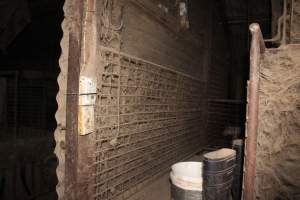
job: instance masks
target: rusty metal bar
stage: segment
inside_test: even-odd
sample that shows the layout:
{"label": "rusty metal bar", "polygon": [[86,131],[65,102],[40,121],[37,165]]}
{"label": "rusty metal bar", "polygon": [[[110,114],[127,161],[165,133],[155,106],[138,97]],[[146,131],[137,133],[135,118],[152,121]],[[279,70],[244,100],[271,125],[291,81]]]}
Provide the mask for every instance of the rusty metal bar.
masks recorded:
{"label": "rusty metal bar", "polygon": [[284,0],[283,13],[283,28],[282,35],[281,44],[284,45],[286,44],[286,40],[287,26],[287,0]]}
{"label": "rusty metal bar", "polygon": [[258,125],[258,119],[259,97],[258,93],[259,89],[259,71],[263,54],[265,51],[265,46],[259,24],[254,23],[250,25],[250,29],[252,36],[250,55],[250,79],[248,87],[248,105],[247,120],[246,135],[245,158],[245,164],[243,195],[243,200],[254,200],[255,196],[254,185],[256,158],[257,133]]}
{"label": "rusty metal bar", "polygon": [[273,38],[269,39],[266,39],[263,41],[268,42],[278,42],[281,38],[281,34],[282,36],[281,32],[281,28],[283,21],[283,16],[280,16],[277,23],[277,33]]}
{"label": "rusty metal bar", "polygon": [[277,27],[277,33],[273,38],[269,39],[265,39],[264,41],[267,42],[277,42],[283,45],[287,44],[286,43],[286,39],[287,25],[287,0],[284,0],[283,11],[282,15],[278,18]]}

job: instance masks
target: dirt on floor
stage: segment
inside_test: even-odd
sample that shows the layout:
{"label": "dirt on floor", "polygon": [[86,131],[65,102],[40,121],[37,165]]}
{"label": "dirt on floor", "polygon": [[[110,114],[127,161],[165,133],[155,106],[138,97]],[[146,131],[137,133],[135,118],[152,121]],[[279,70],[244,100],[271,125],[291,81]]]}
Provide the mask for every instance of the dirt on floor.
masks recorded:
{"label": "dirt on floor", "polygon": [[[139,200],[171,200],[171,193],[170,189],[171,187],[170,176],[170,171],[167,171],[167,172],[163,174],[152,182],[150,183],[133,197],[130,199]],[[200,162],[203,160],[202,153],[200,154],[195,155],[185,161],[193,161]]]}
{"label": "dirt on floor", "polygon": [[265,55],[263,63],[261,67],[259,116],[259,123],[256,170],[256,193],[257,199],[269,200],[280,199],[300,199],[300,45],[290,45],[277,49],[268,50]]}

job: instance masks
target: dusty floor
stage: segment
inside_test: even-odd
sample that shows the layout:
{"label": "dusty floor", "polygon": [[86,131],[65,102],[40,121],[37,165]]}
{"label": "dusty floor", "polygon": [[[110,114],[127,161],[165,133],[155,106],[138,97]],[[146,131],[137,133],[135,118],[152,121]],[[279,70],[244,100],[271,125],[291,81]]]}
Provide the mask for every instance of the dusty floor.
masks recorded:
{"label": "dusty floor", "polygon": [[[146,188],[143,191],[142,190],[140,195],[142,196],[143,200],[171,200],[170,190],[170,186],[169,173],[171,172],[168,172],[166,173],[158,179],[154,181]],[[186,161],[202,161],[202,155],[204,154],[198,154],[200,155],[195,155],[193,156],[189,159]]]}

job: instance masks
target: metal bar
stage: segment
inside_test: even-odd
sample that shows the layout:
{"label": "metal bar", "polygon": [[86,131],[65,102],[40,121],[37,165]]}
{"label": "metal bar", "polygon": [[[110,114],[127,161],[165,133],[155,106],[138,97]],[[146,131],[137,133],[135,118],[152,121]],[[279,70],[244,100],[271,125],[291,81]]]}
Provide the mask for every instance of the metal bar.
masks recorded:
{"label": "metal bar", "polygon": [[[242,20],[238,19],[232,19],[234,20],[230,20],[225,23],[227,25],[236,25],[243,24],[247,24],[250,22],[246,19],[240,19]],[[258,18],[256,19],[252,19],[252,21],[259,22],[268,22],[272,20],[268,18],[266,18],[260,19]]]}
{"label": "metal bar", "polygon": [[[57,170],[58,174],[59,184],[57,185],[58,197],[59,200],[76,200],[80,188],[77,187],[78,147],[78,96],[68,95],[66,97],[66,104],[65,108],[59,108],[62,109],[66,109],[65,113],[66,127],[58,125],[58,130],[63,128],[66,131],[65,136],[65,143],[64,147],[59,147],[63,143],[57,143],[56,152],[59,159],[59,165]],[[65,13],[66,17],[64,22],[68,28],[68,31],[64,35],[68,40],[67,49],[64,48],[64,53],[68,53],[68,61],[66,66],[62,65],[62,70],[64,66],[67,71],[66,83],[62,82],[59,82],[61,89],[64,88],[63,84],[66,84],[66,92],[69,94],[79,93],[79,83],[80,59],[81,51],[82,31],[83,5],[83,1],[79,0],[66,0],[65,5]],[[56,135],[63,135],[65,134],[59,131]],[[57,118],[58,122],[63,121],[64,119]],[[59,136],[57,142],[60,141],[59,137],[64,137],[64,136]]]}
{"label": "metal bar", "polygon": [[[140,62],[158,67],[165,70],[169,72],[172,72],[185,77],[200,82],[204,82],[200,79],[190,75],[183,72],[178,71],[171,68],[173,67],[169,66],[165,66],[152,62],[148,60],[146,60],[142,58],[137,57],[123,52],[116,51],[115,49],[103,46],[100,47],[100,48],[102,51],[106,51],[112,53],[117,54],[125,58],[137,61],[138,62]],[[141,68],[140,70],[142,70]]]}
{"label": "metal bar", "polygon": [[250,29],[252,36],[250,55],[250,79],[249,83],[248,104],[247,122],[246,135],[245,160],[245,167],[243,197],[244,200],[254,200],[255,197],[254,192],[254,181],[255,175],[256,155],[257,136],[258,120],[259,97],[258,93],[259,89],[259,72],[261,61],[262,55],[265,51],[265,46],[260,28],[258,24],[255,23],[250,25]]}
{"label": "metal bar", "polygon": [[286,44],[286,39],[287,23],[287,0],[284,0],[283,20],[282,37],[281,44],[284,45]]}
{"label": "metal bar", "polygon": [[19,116],[18,118],[19,111],[18,113],[19,107],[19,99],[18,97],[19,93],[18,95],[19,89],[19,73],[17,72],[15,72],[15,86],[14,91],[15,89],[14,94],[15,92],[14,97],[14,105],[15,103],[14,110],[14,119],[15,123],[14,132],[14,139],[16,140],[18,136],[19,128]]}
{"label": "metal bar", "polygon": [[283,19],[283,16],[280,16],[277,23],[277,33],[273,38],[269,39],[266,39],[263,41],[268,42],[276,42],[280,40],[281,36],[281,27]]}
{"label": "metal bar", "polygon": [[208,99],[208,102],[215,103],[227,103],[231,104],[229,103],[234,104],[243,104],[244,102],[244,101],[232,99]]}
{"label": "metal bar", "polygon": [[273,38],[269,39],[266,39],[263,41],[268,42],[279,42],[284,45],[285,43],[286,45],[286,40],[287,22],[287,0],[284,0],[283,13],[278,19],[277,26],[277,33]]}

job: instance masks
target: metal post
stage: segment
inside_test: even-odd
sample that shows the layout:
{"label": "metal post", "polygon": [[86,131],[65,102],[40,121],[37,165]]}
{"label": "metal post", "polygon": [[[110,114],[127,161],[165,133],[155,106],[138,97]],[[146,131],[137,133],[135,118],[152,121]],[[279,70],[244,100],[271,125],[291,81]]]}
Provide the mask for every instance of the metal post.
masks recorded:
{"label": "metal post", "polygon": [[246,130],[246,136],[245,159],[245,172],[244,177],[243,200],[254,200],[255,196],[254,185],[256,158],[257,133],[258,123],[258,115],[259,97],[258,93],[259,89],[259,76],[260,62],[263,54],[265,50],[265,46],[263,40],[262,34],[260,28],[258,24],[255,23],[250,25],[250,29],[252,36],[250,55],[250,75],[248,99],[247,125]]}

